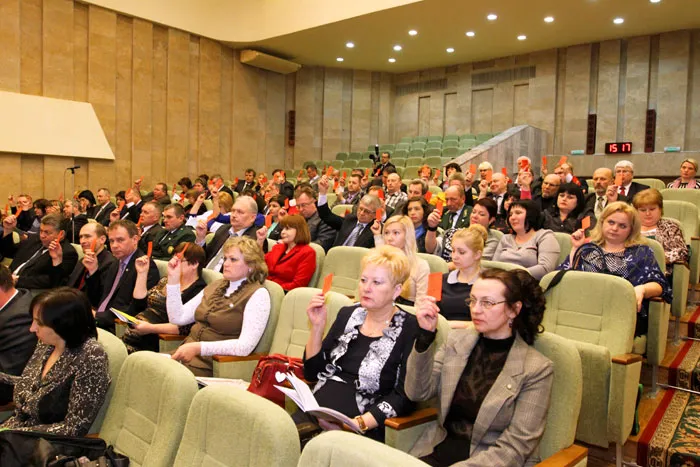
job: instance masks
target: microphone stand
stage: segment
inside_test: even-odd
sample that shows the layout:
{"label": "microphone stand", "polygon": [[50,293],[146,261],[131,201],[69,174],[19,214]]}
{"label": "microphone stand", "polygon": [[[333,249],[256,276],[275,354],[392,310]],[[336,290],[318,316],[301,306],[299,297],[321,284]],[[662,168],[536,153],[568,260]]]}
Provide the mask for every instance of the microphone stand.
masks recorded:
{"label": "microphone stand", "polygon": [[[66,193],[66,185],[65,172],[70,171],[71,175],[71,188],[70,195],[72,202],[76,202],[73,198],[73,194],[75,191],[75,171],[81,167],[79,166],[67,167],[64,173],[64,193]],[[71,243],[75,243],[75,234],[74,209],[71,209],[71,230],[72,234]]]}

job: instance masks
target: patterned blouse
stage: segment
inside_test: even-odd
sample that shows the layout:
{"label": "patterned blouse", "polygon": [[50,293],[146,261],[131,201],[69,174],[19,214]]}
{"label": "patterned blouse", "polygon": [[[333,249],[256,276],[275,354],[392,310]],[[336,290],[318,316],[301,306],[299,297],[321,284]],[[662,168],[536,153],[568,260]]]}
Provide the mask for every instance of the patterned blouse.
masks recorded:
{"label": "patterned blouse", "polygon": [[669,275],[671,274],[674,262],[689,262],[689,252],[680,226],[674,221],[661,218],[657,224],[656,229],[647,231],[642,233],[645,237],[654,239],[662,245],[665,254],[666,268],[666,274]]}
{"label": "patterned blouse", "polygon": [[40,342],[20,377],[0,373],[0,382],[15,386],[14,393],[15,410],[13,416],[0,425],[1,428],[42,432],[68,436],[86,436],[103,403],[110,383],[108,358],[106,352],[95,339],[91,338],[76,349],[67,348],[42,379],[41,374],[46,362],[53,351],[54,347]]}

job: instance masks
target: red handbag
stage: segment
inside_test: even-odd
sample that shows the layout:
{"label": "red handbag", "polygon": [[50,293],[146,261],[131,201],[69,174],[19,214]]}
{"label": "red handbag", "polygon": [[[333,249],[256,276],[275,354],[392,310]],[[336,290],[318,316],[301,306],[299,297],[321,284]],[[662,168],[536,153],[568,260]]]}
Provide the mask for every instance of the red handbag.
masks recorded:
{"label": "red handbag", "polygon": [[291,357],[281,354],[273,354],[261,358],[258,363],[253,373],[248,389],[248,391],[265,398],[284,408],[285,404],[285,396],[281,391],[274,387],[274,385],[280,385],[276,378],[276,372],[286,373],[291,371],[298,377],[303,379],[303,364],[302,359]]}

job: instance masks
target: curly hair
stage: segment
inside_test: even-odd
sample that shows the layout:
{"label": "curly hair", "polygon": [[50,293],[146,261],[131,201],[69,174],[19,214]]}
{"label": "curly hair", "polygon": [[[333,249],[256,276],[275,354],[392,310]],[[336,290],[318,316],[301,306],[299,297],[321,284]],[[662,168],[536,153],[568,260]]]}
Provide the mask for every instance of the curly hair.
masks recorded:
{"label": "curly hair", "polygon": [[508,271],[497,269],[487,269],[481,273],[480,278],[485,279],[497,280],[505,286],[504,298],[509,306],[513,308],[518,301],[522,304],[519,314],[512,320],[512,330],[518,333],[523,340],[530,345],[533,345],[536,335],[545,331],[541,324],[545,309],[546,299],[538,281],[533,278],[525,269],[516,269]]}

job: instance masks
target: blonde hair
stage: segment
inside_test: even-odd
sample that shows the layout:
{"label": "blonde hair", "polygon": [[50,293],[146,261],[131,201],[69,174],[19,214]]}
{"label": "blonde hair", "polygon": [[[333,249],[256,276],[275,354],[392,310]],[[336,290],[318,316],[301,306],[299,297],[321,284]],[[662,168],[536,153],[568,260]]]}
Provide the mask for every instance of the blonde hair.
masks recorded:
{"label": "blonde hair", "polygon": [[605,240],[603,236],[602,227],[607,218],[616,213],[621,212],[627,215],[630,222],[630,233],[624,244],[627,247],[639,244],[647,244],[641,234],[641,222],[637,210],[632,206],[624,202],[619,201],[608,204],[602,213],[591,233],[591,242],[603,246],[605,245]]}
{"label": "blonde hair", "polygon": [[239,249],[246,264],[250,269],[246,279],[251,283],[264,283],[268,274],[268,269],[261,249],[258,245],[256,241],[251,238],[243,236],[234,236],[226,241],[223,247],[224,254],[235,248]]}
{"label": "blonde hair", "polygon": [[387,227],[392,224],[399,224],[402,228],[405,234],[405,239],[403,251],[406,256],[412,265],[415,265],[417,257],[417,248],[413,223],[408,216],[400,215],[396,215],[387,220],[384,225],[384,231],[386,231]]}
{"label": "blonde hair", "polygon": [[698,169],[698,163],[695,159],[691,158],[686,158],[681,162],[681,166],[686,162],[692,165],[697,173]]}
{"label": "blonde hair", "polygon": [[221,212],[230,212],[232,208],[234,202],[233,198],[229,193],[222,191],[217,194],[218,200],[220,207]]}
{"label": "blonde hair", "polygon": [[643,206],[654,205],[658,206],[663,215],[663,196],[658,190],[653,188],[649,188],[641,191],[634,196],[632,204],[637,209]]}
{"label": "blonde hair", "polygon": [[361,259],[361,270],[370,265],[380,267],[386,267],[389,271],[389,275],[393,285],[402,284],[408,280],[410,273],[410,265],[407,256],[398,248],[388,245],[382,245],[371,250]]}
{"label": "blonde hair", "polygon": [[475,252],[483,252],[488,236],[487,230],[481,224],[473,224],[466,228],[458,229],[452,237],[452,244],[454,245],[455,241],[463,241],[469,249]]}

